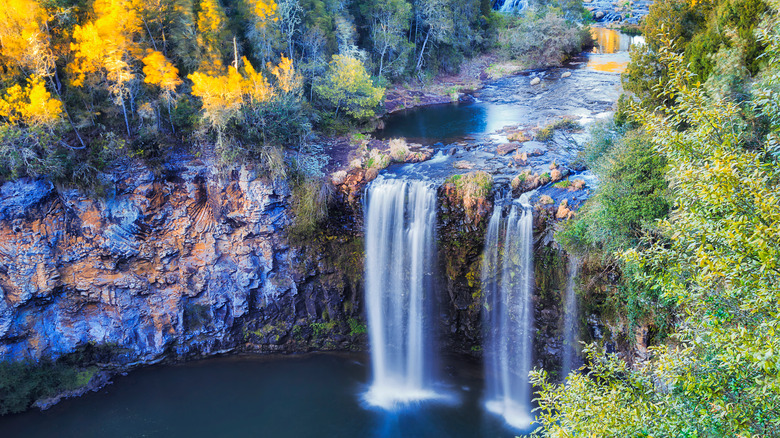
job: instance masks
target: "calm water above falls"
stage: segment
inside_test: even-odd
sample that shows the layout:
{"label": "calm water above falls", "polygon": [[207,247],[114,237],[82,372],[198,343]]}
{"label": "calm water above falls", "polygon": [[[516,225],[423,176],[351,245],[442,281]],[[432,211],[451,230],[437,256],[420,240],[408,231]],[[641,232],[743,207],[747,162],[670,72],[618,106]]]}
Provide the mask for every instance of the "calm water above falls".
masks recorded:
{"label": "calm water above falls", "polygon": [[453,358],[445,370],[456,399],[453,404],[427,403],[399,412],[391,413],[361,405],[360,395],[365,392],[370,371],[367,357],[363,355],[310,354],[298,356],[237,357],[212,359],[175,366],[162,366],[143,369],[115,379],[115,383],[96,393],[90,393],[80,398],[66,400],[45,412],[33,411],[9,417],[0,417],[0,436],[7,438],[97,437],[104,438],[143,437],[188,438],[199,437],[338,438],[491,437],[514,437],[516,433],[504,428],[499,420],[481,410],[482,381],[480,365],[465,358]]}

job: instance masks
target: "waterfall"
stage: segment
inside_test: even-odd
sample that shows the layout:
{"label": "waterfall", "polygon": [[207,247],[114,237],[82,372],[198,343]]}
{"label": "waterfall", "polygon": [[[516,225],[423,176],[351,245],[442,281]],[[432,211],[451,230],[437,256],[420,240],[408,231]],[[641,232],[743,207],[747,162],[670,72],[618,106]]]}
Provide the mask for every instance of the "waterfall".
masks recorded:
{"label": "waterfall", "polygon": [[368,190],[365,220],[365,243],[366,257],[365,268],[366,284],[365,288],[373,379],[366,397],[367,403],[389,409],[406,403],[437,397],[432,388],[432,358],[430,341],[434,330],[431,323],[431,275],[435,254],[436,190],[428,182],[398,179],[382,179],[374,181]]}
{"label": "waterfall", "polygon": [[563,336],[564,344],[562,363],[562,377],[564,378],[571,372],[576,356],[577,331],[578,309],[578,303],[576,294],[574,288],[580,265],[580,259],[576,256],[570,256],[569,261],[569,268],[567,286],[565,300],[564,331]]}
{"label": "waterfall", "polygon": [[485,345],[485,365],[487,396],[486,406],[488,410],[503,417],[509,425],[521,429],[529,426],[531,420],[530,385],[528,375],[532,364],[533,272],[533,211],[528,202],[528,198],[525,194],[520,200],[521,205],[511,204],[507,217],[503,217],[503,208],[496,206],[489,222],[483,256],[482,277],[482,289],[485,296],[484,324],[486,328]]}
{"label": "waterfall", "polygon": [[528,0],[506,0],[499,6],[499,11],[503,13],[516,13],[522,11],[528,7]]}

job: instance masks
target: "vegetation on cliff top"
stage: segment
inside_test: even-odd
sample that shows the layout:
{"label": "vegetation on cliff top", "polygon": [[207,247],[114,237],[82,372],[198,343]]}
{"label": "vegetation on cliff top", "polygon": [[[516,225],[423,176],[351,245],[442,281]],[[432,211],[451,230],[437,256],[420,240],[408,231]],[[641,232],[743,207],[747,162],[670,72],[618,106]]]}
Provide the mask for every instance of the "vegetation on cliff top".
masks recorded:
{"label": "vegetation on cliff top", "polygon": [[[555,37],[537,48],[536,25],[519,34],[515,31],[525,24],[551,21],[563,34],[576,33],[577,25],[563,18],[577,19],[583,10],[580,4],[558,1],[553,8],[539,8],[532,19],[504,18],[492,10],[489,0],[228,0],[104,0],[74,1],[10,0],[0,12],[0,179],[45,175],[60,181],[87,186],[99,185],[102,172],[117,160],[136,156],[159,164],[174,147],[190,144],[194,152],[207,156],[216,155],[224,165],[252,161],[264,167],[274,178],[286,173],[279,165],[295,169],[301,155],[318,155],[311,148],[311,130],[345,131],[377,115],[386,84],[410,80],[427,81],[440,72],[455,73],[464,59],[496,48],[499,40],[529,64],[554,63],[566,51],[578,49],[578,39]],[[539,60],[540,50],[552,58]]]}

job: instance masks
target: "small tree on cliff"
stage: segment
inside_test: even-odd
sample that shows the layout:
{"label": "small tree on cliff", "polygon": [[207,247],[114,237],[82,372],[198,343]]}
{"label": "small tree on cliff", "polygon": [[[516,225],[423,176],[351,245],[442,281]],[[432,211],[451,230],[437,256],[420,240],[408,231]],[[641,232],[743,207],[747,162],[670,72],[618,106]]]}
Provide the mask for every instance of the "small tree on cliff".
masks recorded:
{"label": "small tree on cliff", "polygon": [[380,87],[375,87],[369,74],[359,59],[343,55],[334,55],[329,65],[329,69],[325,76],[314,85],[314,91],[317,95],[331,104],[336,108],[336,115],[341,110],[345,111],[348,115],[358,120],[367,119],[375,115],[374,110],[384,96],[384,89]]}

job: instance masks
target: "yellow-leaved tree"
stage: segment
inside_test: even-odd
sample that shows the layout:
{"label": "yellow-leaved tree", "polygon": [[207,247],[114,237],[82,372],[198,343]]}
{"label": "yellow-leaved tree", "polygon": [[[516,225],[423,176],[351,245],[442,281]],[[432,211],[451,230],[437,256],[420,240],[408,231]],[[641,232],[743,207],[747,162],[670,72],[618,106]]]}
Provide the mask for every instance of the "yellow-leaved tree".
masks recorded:
{"label": "yellow-leaved tree", "polygon": [[275,26],[279,19],[277,14],[278,8],[278,4],[273,0],[246,0],[246,5],[248,9],[248,15],[251,22],[249,28],[248,35],[255,47],[255,52],[262,62],[270,60],[274,52],[274,43],[278,40],[279,34],[278,30]]}
{"label": "yellow-leaved tree", "polygon": [[281,62],[276,66],[269,63],[267,67],[276,79],[276,85],[272,84],[261,72],[256,70],[247,58],[242,58],[242,66],[240,70],[231,65],[226,73],[214,75],[202,72],[197,72],[187,77],[193,82],[192,94],[200,98],[203,106],[203,119],[208,123],[208,127],[217,132],[217,145],[222,146],[224,139],[224,130],[231,121],[242,119],[249,114],[251,119],[251,124],[259,123],[256,116],[261,113],[272,103],[286,96],[298,97],[301,84],[300,75],[296,73],[291,60],[283,56]]}
{"label": "yellow-leaved tree", "polygon": [[50,15],[34,0],[6,0],[0,10],[0,61],[7,68],[13,70],[20,70],[24,73],[32,72],[40,76],[47,76],[53,68],[54,64],[50,49],[50,35],[45,27]]}
{"label": "yellow-leaved tree", "polygon": [[141,29],[141,22],[131,0],[96,0],[93,5],[96,19],[85,24],[75,26],[71,46],[74,58],[68,67],[72,75],[72,82],[76,87],[106,85],[116,104],[122,107],[128,136],[130,129],[125,99],[131,98],[131,84],[138,79],[133,64],[142,54],[140,46],[136,40]]}
{"label": "yellow-leaved tree", "polygon": [[200,46],[205,52],[198,70],[210,74],[215,75],[223,72],[222,59],[225,45],[227,41],[227,18],[223,9],[218,0],[202,0],[200,3],[200,9],[197,20],[198,36],[198,42]]}
{"label": "yellow-leaved tree", "polygon": [[175,131],[171,118],[171,107],[176,95],[176,89],[182,82],[178,74],[178,70],[161,52],[149,50],[142,61],[144,65],[143,72],[145,76],[144,82],[149,84],[158,86],[161,91],[161,96],[167,107],[168,111],[171,128]]}
{"label": "yellow-leaved tree", "polygon": [[0,97],[0,118],[11,124],[51,128],[60,122],[63,108],[61,102],[52,96],[46,88],[43,79],[39,76],[34,76],[29,79],[28,84],[24,87],[16,85],[7,89],[4,96]]}

